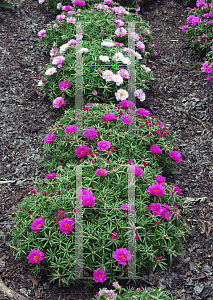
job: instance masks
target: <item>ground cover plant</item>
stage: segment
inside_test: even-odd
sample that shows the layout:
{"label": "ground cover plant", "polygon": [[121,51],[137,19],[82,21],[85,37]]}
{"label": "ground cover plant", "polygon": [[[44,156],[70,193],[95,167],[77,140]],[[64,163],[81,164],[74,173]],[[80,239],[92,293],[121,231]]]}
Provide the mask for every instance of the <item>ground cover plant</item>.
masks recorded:
{"label": "ground cover plant", "polygon": [[[150,43],[152,38],[150,28],[146,22],[140,21],[139,18],[128,15],[123,18],[124,22],[114,14],[109,16],[105,10],[96,9],[88,11],[76,12],[77,18],[73,17],[65,17],[65,13],[57,16],[58,20],[52,24],[48,24],[46,30],[41,30],[38,34],[42,44],[50,50],[51,61],[41,79],[39,85],[43,87],[44,95],[47,95],[53,100],[61,96],[69,106],[74,106],[75,90],[75,71],[76,55],[75,50],[78,43],[76,35],[76,25],[77,20],[82,22],[83,26],[83,46],[80,50],[83,54],[83,84],[85,99],[89,101],[93,99],[94,102],[116,102],[115,95],[121,85],[126,91],[129,77],[128,68],[132,61],[128,58],[128,53],[132,53],[135,57],[136,61],[136,90],[140,90],[143,96],[139,96],[141,102],[145,99],[145,93],[142,91],[148,89],[149,83],[155,79],[150,75],[151,69],[139,64],[139,60],[144,56],[152,55],[157,53],[154,49],[155,45]],[[135,32],[130,32],[138,52],[126,47],[128,40],[128,22],[136,21]],[[103,24],[106,25],[103,31]],[[123,13],[128,11],[124,10]]]}
{"label": "ground cover plant", "polygon": [[[70,108],[65,114],[53,127],[44,141],[44,166],[49,169],[46,178],[40,181],[35,180],[35,185],[30,188],[30,195],[17,208],[15,216],[16,224],[11,233],[13,237],[11,244],[15,258],[23,257],[28,260],[35,275],[42,271],[46,272],[51,281],[58,281],[60,286],[78,283],[75,277],[76,273],[76,249],[75,238],[78,216],[77,202],[83,206],[82,217],[83,248],[84,258],[83,263],[85,275],[93,279],[84,281],[86,285],[107,281],[112,282],[123,276],[127,276],[127,266],[133,258],[136,263],[136,275],[140,276],[146,267],[154,270],[158,267],[165,269],[167,258],[172,262],[172,258],[180,254],[183,248],[182,240],[189,231],[182,215],[186,208],[181,201],[181,190],[175,186],[169,186],[163,176],[182,160],[180,153],[174,150],[171,142],[173,138],[169,133],[169,129],[146,110],[142,108],[135,110],[133,102],[127,100],[128,96],[127,90],[121,89],[116,91],[112,89],[112,99],[108,97],[109,101],[117,103],[117,105],[87,102],[91,99],[95,102],[100,100],[97,96],[102,93],[99,81],[90,94],[84,93],[87,105],[83,108],[83,128],[76,126],[76,111]],[[118,87],[122,81],[119,77],[127,79],[127,71],[116,65],[119,60],[127,65],[130,61],[124,55],[132,50],[118,49],[95,44],[88,40],[81,49],[86,67],[94,59],[97,49],[104,47],[98,59],[109,65],[108,58],[116,62],[110,67],[115,75],[117,71],[125,77],[120,75],[115,78],[112,74],[102,73],[102,78],[109,75]],[[122,294],[115,295],[111,298],[108,292],[102,290],[96,299],[117,299],[127,298],[144,299],[152,297],[163,299],[170,299],[167,294],[153,288],[153,291],[135,291],[129,290]],[[134,96],[143,102],[145,98],[141,85],[151,79],[149,67],[136,65],[136,91]],[[76,38],[74,48],[70,44],[64,60],[53,55],[54,64],[60,69],[70,75],[74,64],[65,64],[70,56],[74,63]],[[67,94],[54,94],[53,106],[57,108],[64,106],[72,96],[73,92]],[[62,73],[59,90],[63,92],[70,87],[66,73]],[[84,78],[92,77],[85,86],[85,90],[95,83],[91,69],[85,68]],[[82,168],[82,186],[79,191],[76,185],[77,166]],[[131,205],[128,202],[128,188],[135,187],[136,197]],[[137,136],[127,136],[129,127],[135,118]],[[42,78],[49,94],[55,90],[57,85]],[[136,246],[136,254],[128,252],[128,241]],[[129,230],[128,219],[134,214],[135,223]],[[132,232],[133,240],[128,239],[128,232]],[[53,78],[50,72],[55,71],[48,68],[50,78]],[[133,52],[138,60],[140,54]],[[114,43],[110,39],[104,44]],[[78,137],[79,129],[83,133]],[[137,69],[143,76],[138,76]],[[129,171],[132,179],[127,175]],[[105,42],[100,40],[100,44]]]}
{"label": "ground cover plant", "polygon": [[192,49],[196,50],[200,55],[204,56],[205,62],[202,64],[201,71],[207,74],[206,80],[211,82],[212,78],[210,74],[213,74],[213,65],[212,67],[213,59],[213,3],[209,3],[202,0],[203,1],[198,0],[196,3],[196,7],[192,8],[188,7],[187,10],[189,11],[187,21],[188,24],[182,27],[182,31],[185,35],[188,43]]}
{"label": "ground cover plant", "polygon": [[[43,4],[46,8],[48,10],[49,10],[54,13],[57,14],[60,8],[61,9],[63,7],[70,7],[70,4],[77,7],[84,7],[87,9],[89,8],[96,3],[99,4],[103,2],[102,0],[84,0],[86,1],[78,0],[71,0],[71,2],[66,0],[61,0],[60,2],[53,0],[39,0],[39,4]],[[115,4],[116,2],[121,5],[126,6],[130,8],[134,8],[136,12],[140,11],[140,7],[144,5],[143,4],[148,2],[151,0],[120,0],[112,2],[114,1],[112,0],[104,0],[104,3],[107,5],[113,3]]]}

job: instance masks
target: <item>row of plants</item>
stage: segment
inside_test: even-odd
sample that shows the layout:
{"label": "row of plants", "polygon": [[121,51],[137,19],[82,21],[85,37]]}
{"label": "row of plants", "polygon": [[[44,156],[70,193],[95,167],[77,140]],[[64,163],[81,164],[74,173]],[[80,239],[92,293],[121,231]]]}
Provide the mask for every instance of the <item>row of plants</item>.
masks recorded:
{"label": "row of plants", "polygon": [[201,71],[207,74],[206,80],[211,82],[212,78],[211,75],[213,72],[213,3],[209,3],[204,0],[197,0],[196,7],[192,8],[188,7],[187,9],[188,13],[187,21],[187,25],[182,27],[182,31],[185,35],[188,43],[192,49],[197,51],[202,57],[204,57],[205,62],[202,64]]}
{"label": "row of plants", "polygon": [[[52,283],[58,280],[59,286],[79,283],[83,272],[85,286],[100,282],[114,285],[115,291],[103,289],[96,295],[96,299],[171,299],[165,292],[156,289],[123,290],[116,281],[133,272],[139,278],[146,269],[166,268],[168,259],[172,264],[172,258],[180,254],[183,248],[182,242],[184,235],[189,233],[189,229],[182,216],[187,207],[182,205],[180,187],[167,185],[165,176],[182,161],[181,154],[175,150],[172,144],[173,137],[170,132],[170,127],[165,125],[143,108],[137,109],[135,103],[128,100],[127,81],[131,74],[129,66],[135,62],[135,95],[142,103],[145,99],[144,89],[148,88],[147,84],[153,80],[148,67],[138,64],[143,55],[148,56],[154,46],[150,46],[151,30],[147,24],[128,13],[128,9],[121,8],[110,0],[104,0],[104,6],[109,5],[111,12],[107,14],[108,8],[98,7],[80,10],[75,5],[60,15],[50,24],[38,34],[43,44],[50,52],[51,60],[39,84],[43,87],[44,95],[48,95],[55,108],[67,107],[63,116],[49,128],[49,133],[44,141],[43,152],[43,164],[48,174],[42,179],[34,178],[34,185],[29,189],[30,193],[18,207],[13,215],[15,224],[11,232],[12,237],[11,246],[14,258],[27,258],[34,274],[45,272]],[[84,38],[80,53],[83,63],[83,97],[84,107],[80,110],[75,108],[75,69],[79,37],[76,37],[75,27],[76,21],[82,21],[84,26],[82,34]],[[139,54],[131,48],[127,48],[127,28],[123,27],[126,22],[140,21],[136,29],[143,33],[129,32],[133,45],[142,42],[144,46]],[[107,40],[99,34],[106,33]],[[70,10],[75,17],[68,17]]]}

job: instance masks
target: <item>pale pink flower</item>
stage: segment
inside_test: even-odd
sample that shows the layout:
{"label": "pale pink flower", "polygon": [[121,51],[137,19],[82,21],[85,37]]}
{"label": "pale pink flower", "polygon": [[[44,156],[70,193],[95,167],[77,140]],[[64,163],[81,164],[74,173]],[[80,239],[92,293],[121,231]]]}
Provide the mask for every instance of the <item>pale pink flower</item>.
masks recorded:
{"label": "pale pink flower", "polygon": [[122,78],[129,79],[130,77],[129,78],[129,74],[128,70],[124,69],[119,69],[121,70],[117,71],[117,74],[121,76]]}
{"label": "pale pink flower", "polygon": [[67,17],[67,23],[75,24],[76,22],[76,18],[74,17]]}
{"label": "pale pink flower", "polygon": [[45,75],[51,76],[52,75],[55,73],[57,73],[57,69],[55,67],[51,67],[53,68],[50,68],[45,71]]}
{"label": "pale pink flower", "polygon": [[118,61],[122,60],[124,56],[123,55],[121,52],[119,52],[115,54],[112,59],[114,61]]}
{"label": "pale pink flower", "polygon": [[58,15],[56,16],[56,20],[61,20],[65,19],[65,15],[61,14],[63,15]]}
{"label": "pale pink flower", "polygon": [[122,20],[116,19],[115,19],[116,26],[119,26],[117,27],[122,26],[124,25],[124,23]]}
{"label": "pale pink flower", "polygon": [[106,82],[108,82],[112,81],[111,77],[113,74],[113,72],[109,70],[105,70],[102,74],[102,78],[106,80]]}
{"label": "pale pink flower", "polygon": [[58,97],[54,99],[53,102],[53,107],[56,108],[60,108],[63,104],[65,107],[66,103],[66,102],[63,97]]}
{"label": "pale pink flower", "polygon": [[119,89],[115,94],[116,100],[118,101],[122,100],[120,101],[127,99],[129,95],[127,91],[123,89]]}
{"label": "pale pink flower", "polygon": [[43,29],[39,31],[38,34],[39,39],[41,39],[46,36],[46,31],[47,30]]}
{"label": "pale pink flower", "polygon": [[122,37],[126,35],[127,33],[126,29],[122,27],[116,29],[115,33],[118,37]]}
{"label": "pale pink flower", "polygon": [[145,99],[145,94],[143,90],[141,89],[139,89],[134,92],[134,96],[137,97],[142,103]]}
{"label": "pale pink flower", "polygon": [[58,49],[55,47],[53,47],[50,51],[50,56],[52,57],[58,53]]}
{"label": "pale pink flower", "polygon": [[114,75],[114,73],[111,77],[112,81],[116,83],[117,86],[121,86],[119,85],[123,84],[123,78],[118,74]]}
{"label": "pale pink flower", "polygon": [[57,56],[53,58],[52,64],[55,65],[60,65],[65,61],[65,57],[63,56]]}
{"label": "pale pink flower", "polygon": [[134,41],[139,41],[140,37],[136,32],[131,32],[130,35]]}
{"label": "pale pink flower", "polygon": [[136,47],[142,51],[143,52],[145,52],[145,44],[140,41],[139,40],[136,44]]}
{"label": "pale pink flower", "polygon": [[106,62],[110,62],[110,60],[108,56],[106,56],[100,55],[99,58],[101,61]]}

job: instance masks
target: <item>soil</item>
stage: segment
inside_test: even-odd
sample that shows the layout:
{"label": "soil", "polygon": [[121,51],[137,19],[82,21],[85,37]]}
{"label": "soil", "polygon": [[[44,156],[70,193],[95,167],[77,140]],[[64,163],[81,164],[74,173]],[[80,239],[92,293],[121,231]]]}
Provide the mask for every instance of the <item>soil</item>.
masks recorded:
{"label": "soil", "polygon": [[[200,72],[199,57],[190,52],[181,30],[182,25],[186,25],[187,14],[182,2],[162,0],[150,2],[138,13],[153,26],[153,40],[158,56],[142,62],[152,69],[155,80],[146,95],[146,100],[139,105],[149,110],[164,123],[172,126],[172,133],[177,139],[174,143],[176,151],[181,152],[183,160],[175,171],[168,175],[167,181],[181,189],[184,203],[191,206],[184,215],[186,221],[191,229],[191,235],[185,237],[183,254],[173,261],[172,266],[168,266],[166,271],[157,270],[153,273],[146,271],[136,287],[155,286],[171,293],[177,299],[185,300],[200,299],[213,300],[213,248],[212,244],[213,230],[213,139],[212,135],[213,123],[213,97],[212,84],[205,80],[205,75]],[[34,0],[13,0],[14,9],[0,9],[0,129],[0,201],[1,205],[0,218],[1,229],[0,234],[5,235],[0,241],[0,290],[0,300],[7,299],[24,299],[81,300],[92,299],[99,288],[108,287],[104,284],[96,284],[94,288],[85,288],[82,284],[65,288],[59,288],[57,283],[49,283],[45,276],[38,276],[36,282],[32,275],[28,263],[23,260],[16,260],[12,257],[9,245],[10,239],[9,232],[13,225],[13,219],[7,217],[14,212],[16,205],[24,199],[33,183],[32,179],[36,177],[42,178],[45,174],[40,161],[42,157],[41,152],[44,139],[47,134],[47,127],[53,124],[60,114],[52,108],[48,98],[42,98],[41,90],[37,85],[39,78],[39,73],[49,61],[49,53],[38,44],[37,32],[56,17],[47,12]],[[19,294],[9,295],[3,292],[2,284]],[[127,286],[127,281],[119,281],[122,286]]]}

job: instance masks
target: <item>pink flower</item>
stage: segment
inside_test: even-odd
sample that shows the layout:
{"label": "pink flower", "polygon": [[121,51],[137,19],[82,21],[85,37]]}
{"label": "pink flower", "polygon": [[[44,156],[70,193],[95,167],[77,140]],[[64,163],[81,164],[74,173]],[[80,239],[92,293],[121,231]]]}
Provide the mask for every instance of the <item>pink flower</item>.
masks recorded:
{"label": "pink flower", "polygon": [[119,102],[119,106],[127,108],[125,107],[130,108],[136,107],[135,106],[134,102],[128,100],[124,100],[124,101]]}
{"label": "pink flower", "polygon": [[87,130],[83,132],[83,135],[90,140],[94,140],[97,134],[97,132],[94,128],[90,127],[92,128],[88,129]]}
{"label": "pink flower", "polygon": [[67,11],[69,11],[73,9],[73,7],[69,6],[64,6],[63,5],[62,10]]}
{"label": "pink flower", "polygon": [[60,229],[62,232],[62,234],[69,234],[70,230],[71,232],[73,228],[74,230],[74,222],[72,218],[67,218],[60,220],[58,223],[59,227],[57,228]]}
{"label": "pink flower", "polygon": [[103,270],[101,269],[96,269],[98,270],[94,270],[93,276],[93,280],[97,283],[100,282],[104,282],[106,280],[106,276]]}
{"label": "pink flower", "polygon": [[136,175],[137,177],[141,177],[143,172],[142,169],[136,166],[132,166],[131,168],[130,166],[130,171]]}
{"label": "pink flower", "polygon": [[77,5],[78,6],[85,6],[85,1],[77,0],[75,0],[74,4],[72,5],[75,6]]}
{"label": "pink flower", "polygon": [[175,151],[171,151],[170,154],[170,158],[171,158],[177,162],[175,163],[180,163],[182,161],[181,154],[179,152]]}
{"label": "pink flower", "polygon": [[120,208],[121,209],[122,209],[126,211],[133,211],[133,210],[130,205],[126,204],[122,204]]}
{"label": "pink flower", "polygon": [[150,114],[151,113],[143,108],[141,108],[137,110],[136,113],[137,114],[138,114],[142,117],[143,116],[147,116],[147,118]]}
{"label": "pink flower", "polygon": [[29,188],[30,194],[31,194],[35,193],[34,188]]}
{"label": "pink flower", "polygon": [[200,42],[197,38],[195,41],[196,43]]}
{"label": "pink flower", "polygon": [[182,194],[180,188],[177,187],[173,185],[172,190],[173,188],[172,195],[175,193],[178,195]]}
{"label": "pink flower", "polygon": [[107,176],[108,175],[108,171],[102,168],[98,169],[97,168],[96,175],[99,176]]}
{"label": "pink flower", "polygon": [[160,154],[161,152],[161,148],[160,150],[159,146],[155,145],[152,145],[150,149],[151,152],[155,154]]}
{"label": "pink flower", "polygon": [[70,85],[70,82],[66,81],[61,81],[59,84],[59,88],[61,91],[65,91]]}
{"label": "pink flower", "polygon": [[121,122],[125,125],[129,125],[127,124],[132,125],[133,124],[132,117],[127,115],[122,115],[121,118]]}
{"label": "pink flower", "polygon": [[38,34],[39,39],[41,39],[46,36],[46,31],[47,30],[43,29],[39,31]]}
{"label": "pink flower", "polygon": [[208,73],[208,75],[206,79],[207,81],[211,81],[212,79]]}
{"label": "pink flower", "polygon": [[72,125],[69,126],[65,128],[67,129],[64,130],[65,134],[74,134],[75,133],[77,129],[76,130],[76,126]]}
{"label": "pink flower", "polygon": [[32,229],[34,233],[38,233],[40,228],[44,227],[43,226],[43,218],[37,218],[39,219],[35,219],[32,223],[31,225],[31,229]]}
{"label": "pink flower", "polygon": [[113,282],[113,286],[115,289],[119,287],[119,286],[118,282]]}
{"label": "pink flower", "polygon": [[118,264],[127,265],[126,261],[128,261],[132,259],[132,255],[131,255],[130,251],[129,251],[125,248],[118,248],[120,249],[115,249],[117,250],[113,253],[112,257],[118,261]]}
{"label": "pink flower", "polygon": [[32,249],[34,250],[31,250],[28,256],[27,257],[27,258],[31,264],[38,263],[36,264],[41,264],[39,263],[43,260],[43,256],[45,255],[42,251],[38,249],[39,250]]}
{"label": "pink flower", "polygon": [[162,210],[162,214],[161,214],[163,219],[168,220],[168,222],[171,218],[171,215],[166,208],[163,208]]}
{"label": "pink flower", "polygon": [[139,239],[139,237],[137,233],[135,236],[135,239]]}
{"label": "pink flower", "polygon": [[80,205],[84,205],[90,207],[95,203],[95,199],[96,199],[92,194],[92,192],[88,190],[83,190],[79,192],[78,193],[77,199],[79,200]]}
{"label": "pink flower", "polygon": [[206,34],[202,34],[202,38],[206,38]]}
{"label": "pink flower", "polygon": [[182,27],[182,31],[183,33],[191,26],[188,25],[186,25]]}
{"label": "pink flower", "polygon": [[66,103],[66,102],[63,97],[58,97],[54,99],[53,102],[53,107],[56,108],[60,108],[63,104],[65,107]]}
{"label": "pink flower", "polygon": [[76,18],[72,17],[67,17],[67,23],[75,24],[76,22]]}
{"label": "pink flower", "polygon": [[106,114],[108,115],[104,115],[103,118],[105,120],[108,122],[109,121],[117,119],[117,115],[111,114]]}
{"label": "pink flower", "polygon": [[133,32],[131,32],[130,35],[134,41],[139,41],[140,37],[137,33]]}
{"label": "pink flower", "polygon": [[117,29],[116,29],[115,33],[118,37],[122,37],[127,34],[127,32],[125,28],[121,27]]}
{"label": "pink flower", "polygon": [[151,194],[159,197],[165,194],[165,189],[162,185],[158,184],[152,184],[152,186],[149,186],[147,192],[150,196]]}
{"label": "pink flower", "polygon": [[53,58],[52,64],[54,65],[58,65],[58,69],[59,68],[61,67],[63,62],[65,61],[65,57],[63,56],[57,56]]}
{"label": "pink flower", "polygon": [[126,163],[131,165],[133,163],[134,165],[134,160],[130,160]]}
{"label": "pink flower", "polygon": [[162,208],[160,203],[154,203],[150,205],[149,206],[149,207],[152,211],[154,216],[156,216],[161,215],[162,211]]}
{"label": "pink flower", "polygon": [[96,95],[98,94],[96,90],[92,91],[92,93],[94,96],[98,96]]}
{"label": "pink flower", "polygon": [[154,258],[158,260],[158,261],[161,260],[161,257],[158,257],[154,256]]}
{"label": "pink flower", "polygon": [[140,41],[139,40],[136,44],[136,47],[142,51],[143,53],[145,50],[145,44]]}
{"label": "pink flower", "polygon": [[115,232],[113,232],[112,237],[113,240],[117,239],[118,237],[117,233]]}
{"label": "pink flower", "polygon": [[57,212],[56,215],[56,220],[57,220],[66,216],[66,212],[64,212],[61,210]]}
{"label": "pink flower", "polygon": [[166,180],[164,177],[160,176],[156,176],[156,182],[160,184],[163,184]]}
{"label": "pink flower", "polygon": [[108,141],[100,141],[99,143],[98,141],[97,148],[100,152],[101,151],[107,150],[111,147],[111,143]]}
{"label": "pink flower", "polygon": [[51,133],[45,138],[44,143],[44,144],[48,144],[52,143],[55,138],[55,135],[52,135],[52,134],[54,131]]}
{"label": "pink flower", "polygon": [[113,147],[109,150],[112,152],[114,152],[114,147]]}
{"label": "pink flower", "polygon": [[86,155],[90,154],[90,150],[88,149],[86,145],[81,145],[83,146],[78,146],[75,151],[75,155],[76,154],[78,158],[84,157]]}
{"label": "pink flower", "polygon": [[43,195],[46,196],[47,196],[47,192],[44,192]]}

